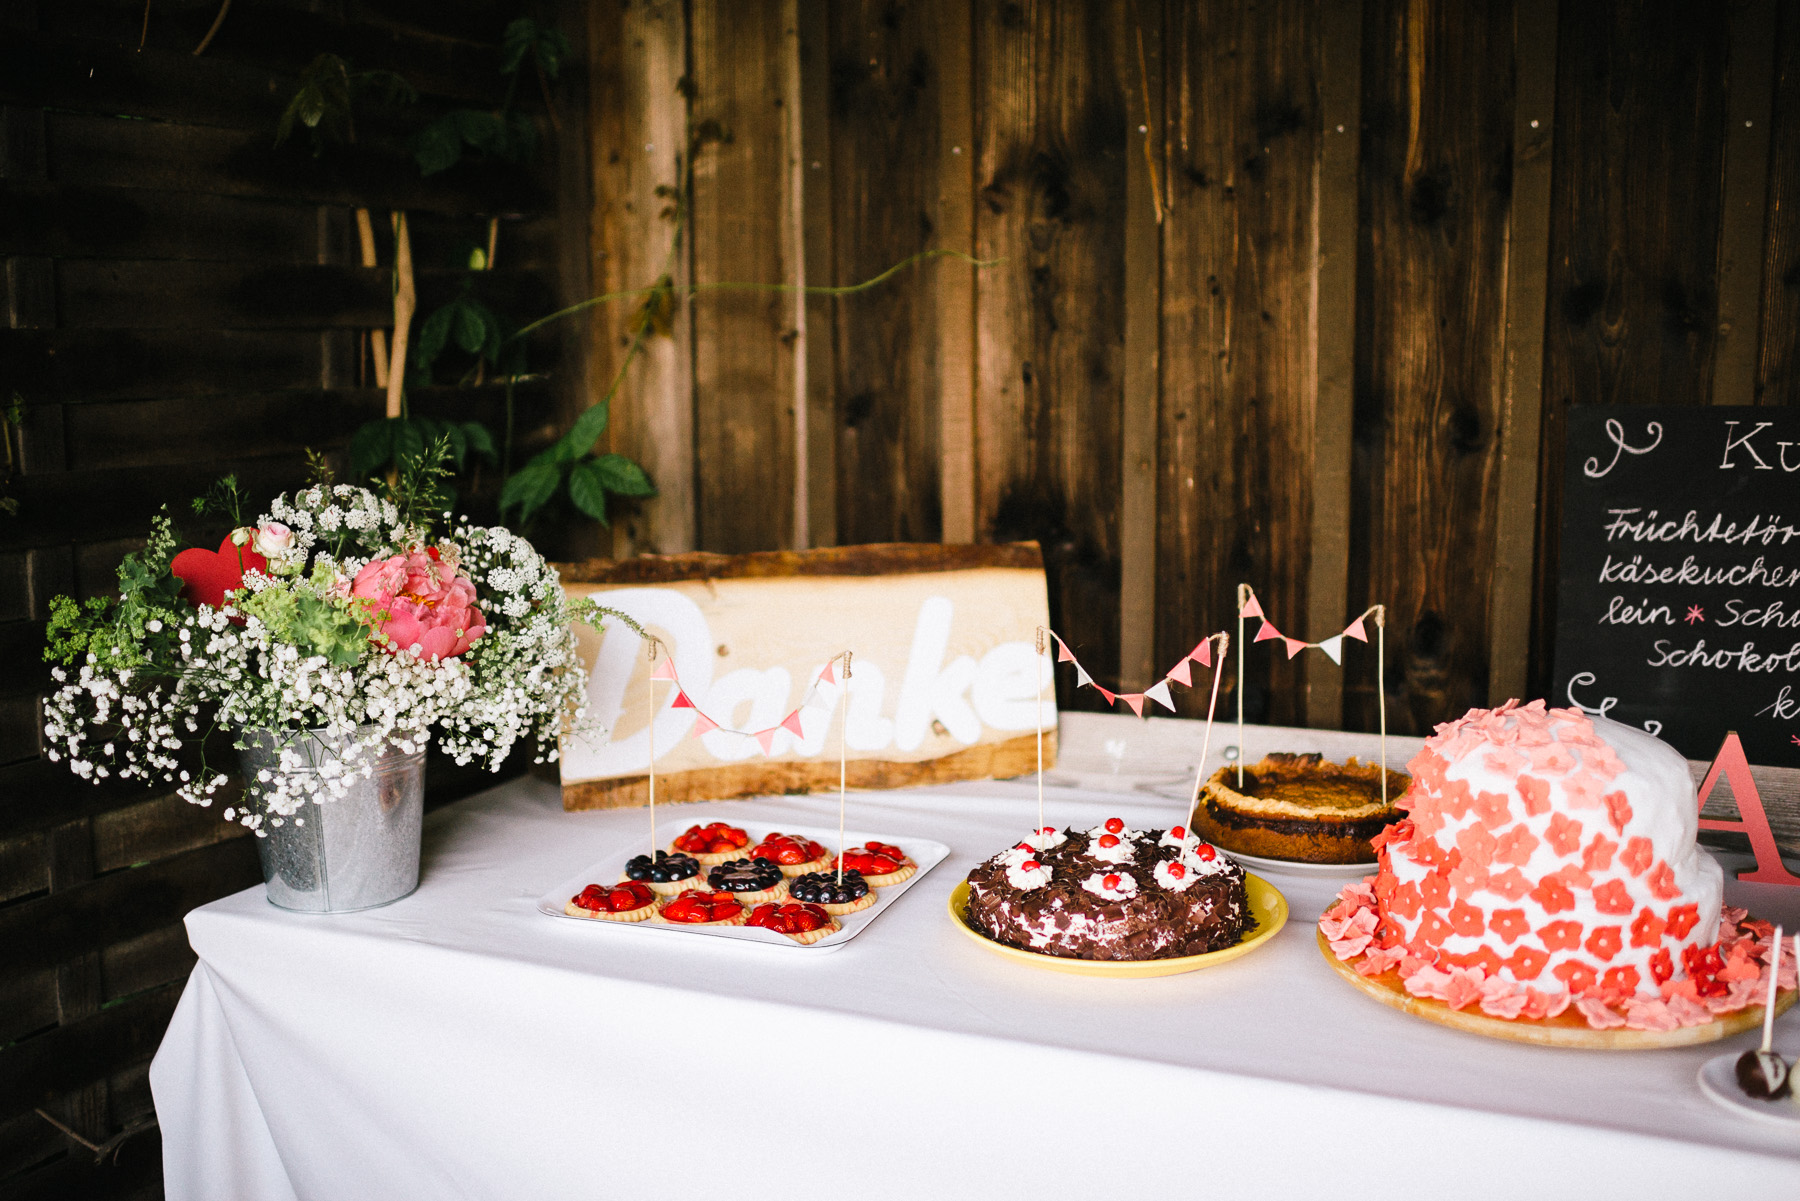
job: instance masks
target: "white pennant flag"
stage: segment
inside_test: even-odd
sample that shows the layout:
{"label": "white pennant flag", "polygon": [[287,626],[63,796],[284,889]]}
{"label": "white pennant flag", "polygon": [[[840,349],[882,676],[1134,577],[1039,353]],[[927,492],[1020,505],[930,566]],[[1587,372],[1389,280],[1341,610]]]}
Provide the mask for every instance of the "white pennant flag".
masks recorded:
{"label": "white pennant flag", "polygon": [[1093,679],[1077,661],[1078,682],[1078,686],[1088,686],[1093,684]]}
{"label": "white pennant flag", "polygon": [[1148,699],[1154,700],[1172,712],[1176,709],[1169,691],[1169,682],[1167,678],[1147,690],[1142,694]]}
{"label": "white pennant flag", "polygon": [[1343,636],[1341,634],[1321,641],[1317,646],[1329,656],[1334,663],[1341,665],[1341,645]]}

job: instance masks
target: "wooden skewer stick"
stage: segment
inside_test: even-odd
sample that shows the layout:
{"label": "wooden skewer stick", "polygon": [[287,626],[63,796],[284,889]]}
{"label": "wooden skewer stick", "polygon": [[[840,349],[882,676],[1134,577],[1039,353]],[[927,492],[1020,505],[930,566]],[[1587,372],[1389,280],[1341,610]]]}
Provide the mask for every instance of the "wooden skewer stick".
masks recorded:
{"label": "wooden skewer stick", "polygon": [[[1772,961],[1770,967],[1770,980],[1764,1014],[1761,1049],[1762,1053],[1770,1053],[1772,1044],[1772,1027],[1775,1013],[1778,990],[1777,983],[1783,950],[1783,928],[1778,924],[1774,932]],[[1796,936],[1796,954],[1800,956],[1800,936]]]}
{"label": "wooden skewer stick", "polygon": [[1380,730],[1381,792],[1384,808],[1388,802],[1387,758],[1386,748],[1385,659],[1385,605],[1378,605],[1373,607],[1377,629],[1378,673],[1378,703]]}
{"label": "wooden skewer stick", "polygon": [[[1040,675],[1037,692],[1036,733],[1037,770],[1036,777],[1038,809],[1037,836],[1041,842],[1044,825],[1043,778],[1043,746],[1042,703],[1043,683]],[[1047,644],[1045,627],[1040,626],[1036,628],[1035,643],[1038,660],[1038,671],[1042,671],[1042,661],[1046,653]],[[1054,681],[1054,670],[1052,669],[1052,685]]]}
{"label": "wooden skewer stick", "polygon": [[1244,681],[1245,663],[1244,650],[1245,644],[1243,611],[1252,592],[1248,584],[1240,583],[1237,589],[1238,662],[1236,688],[1236,703],[1238,732],[1237,751],[1237,785],[1241,791],[1244,781]]}
{"label": "wooden skewer stick", "polygon": [[837,858],[837,884],[841,886],[843,878],[845,845],[845,824],[847,761],[846,743],[849,712],[849,681],[851,677],[852,653],[846,650],[842,656],[842,721],[840,725],[840,810],[839,851]]}
{"label": "wooden skewer stick", "polygon": [[[1231,639],[1229,633],[1223,632],[1211,636],[1219,642],[1215,658],[1215,672],[1209,702],[1207,721],[1203,737],[1203,746],[1186,823],[1186,831],[1189,836],[1193,833],[1194,814],[1197,810],[1202,783],[1206,776],[1206,768],[1217,698],[1225,659],[1229,651]],[[1188,838],[1184,836],[1179,854],[1186,856]],[[1240,737],[1239,757],[1241,770],[1242,750]]]}
{"label": "wooden skewer stick", "polygon": [[[648,709],[647,729],[649,752],[648,788],[648,800],[650,831],[650,863],[654,865],[658,848],[655,827],[655,811],[656,759],[654,736],[654,725],[656,717],[654,686],[654,672],[646,681]],[[659,642],[652,636],[648,641],[649,661],[653,666],[657,658]]]}

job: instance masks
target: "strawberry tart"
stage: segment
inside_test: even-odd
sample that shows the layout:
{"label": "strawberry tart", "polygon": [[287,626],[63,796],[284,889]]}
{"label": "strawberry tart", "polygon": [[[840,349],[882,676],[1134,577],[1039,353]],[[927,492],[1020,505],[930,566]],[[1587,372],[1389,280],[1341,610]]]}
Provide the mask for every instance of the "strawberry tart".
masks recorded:
{"label": "strawberry tart", "polygon": [[1722,871],[1696,844],[1699,803],[1685,760],[1676,750],[1640,729],[1537,702],[1479,710],[1441,726],[1409,766],[1413,784],[1398,804],[1407,816],[1376,837],[1378,873],[1346,888],[1320,921],[1321,935],[1337,958],[1371,980],[1392,974],[1407,993],[1504,1020],[1544,1020],[1572,1008],[1590,1027],[1661,1031],[1699,1025],[1757,1002],[1768,982],[1770,929],[1722,903]]}

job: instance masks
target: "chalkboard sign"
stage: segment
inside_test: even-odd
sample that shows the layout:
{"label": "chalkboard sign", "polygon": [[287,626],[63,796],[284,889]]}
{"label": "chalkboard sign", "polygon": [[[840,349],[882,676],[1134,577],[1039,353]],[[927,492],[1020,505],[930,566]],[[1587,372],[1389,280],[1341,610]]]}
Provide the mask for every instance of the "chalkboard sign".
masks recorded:
{"label": "chalkboard sign", "polygon": [[1659,734],[1691,759],[1711,759],[1728,730],[1738,731],[1752,763],[1800,768],[1800,410],[1747,407],[1654,408],[1583,406],[1569,411],[1552,704],[1571,703]]}

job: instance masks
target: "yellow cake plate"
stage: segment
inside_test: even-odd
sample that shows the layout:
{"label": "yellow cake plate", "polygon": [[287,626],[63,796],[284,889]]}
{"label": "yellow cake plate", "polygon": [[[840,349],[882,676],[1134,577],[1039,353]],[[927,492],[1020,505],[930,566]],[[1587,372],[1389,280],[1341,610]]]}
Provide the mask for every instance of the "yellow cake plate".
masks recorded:
{"label": "yellow cake plate", "polygon": [[[1487,1037],[1553,1047],[1593,1050],[1651,1050],[1713,1042],[1762,1026],[1763,1005],[1753,1005],[1703,1024],[1666,1031],[1645,1031],[1620,1028],[1596,1030],[1572,1007],[1550,1019],[1500,1019],[1473,1009],[1453,1010],[1441,1001],[1413,996],[1406,991],[1397,971],[1391,970],[1373,978],[1364,977],[1355,969],[1362,956],[1340,962],[1321,930],[1316,934],[1318,947],[1333,971],[1361,992],[1384,1005],[1438,1024]],[[1796,990],[1779,990],[1775,1013],[1780,1014],[1796,1002]]]}
{"label": "yellow cake plate", "polygon": [[1246,893],[1255,930],[1235,946],[1203,954],[1163,959],[1127,961],[1103,961],[1066,958],[1016,948],[993,941],[969,925],[965,915],[968,887],[966,879],[954,888],[949,899],[949,912],[957,928],[985,949],[1002,956],[1041,969],[1079,975],[1121,978],[1145,978],[1181,974],[1215,966],[1239,958],[1269,941],[1288,921],[1289,907],[1283,894],[1259,876],[1246,874]]}

